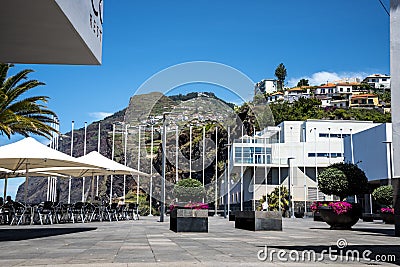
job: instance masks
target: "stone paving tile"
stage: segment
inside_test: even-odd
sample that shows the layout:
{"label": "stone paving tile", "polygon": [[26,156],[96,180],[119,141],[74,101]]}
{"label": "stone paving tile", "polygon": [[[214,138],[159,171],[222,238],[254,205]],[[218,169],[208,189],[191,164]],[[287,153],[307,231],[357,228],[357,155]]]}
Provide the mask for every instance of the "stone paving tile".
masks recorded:
{"label": "stone paving tile", "polygon": [[[342,265],[341,263],[333,262],[328,259],[322,262],[312,263],[269,261],[262,262],[257,259],[257,252],[265,247],[288,250],[295,249],[300,251],[310,247],[317,248],[321,246],[335,246],[338,238],[345,238],[349,246],[361,249],[369,249],[389,253],[396,250],[400,252],[400,238],[392,236],[394,231],[392,226],[379,223],[366,223],[360,222],[355,226],[353,231],[331,231],[325,223],[314,222],[310,219],[283,219],[283,232],[256,232],[234,229],[234,223],[223,219],[213,217],[209,219],[209,233],[175,233],[169,230],[169,223],[156,223],[157,217],[148,218],[144,217],[140,221],[73,224],[46,226],[51,232],[51,227],[75,230],[74,227],[90,230],[67,234],[28,239],[22,237],[20,241],[0,241],[0,266],[86,266],[90,265],[95,266],[185,266],[189,265],[210,266],[285,266],[289,264],[296,266],[319,266]],[[41,229],[41,226],[22,226],[16,227],[0,226],[0,231],[4,229],[14,231],[18,236],[18,229],[32,230]],[[372,264],[367,262],[346,264],[344,266],[364,266]],[[394,266],[389,263],[372,263],[379,266]]]}

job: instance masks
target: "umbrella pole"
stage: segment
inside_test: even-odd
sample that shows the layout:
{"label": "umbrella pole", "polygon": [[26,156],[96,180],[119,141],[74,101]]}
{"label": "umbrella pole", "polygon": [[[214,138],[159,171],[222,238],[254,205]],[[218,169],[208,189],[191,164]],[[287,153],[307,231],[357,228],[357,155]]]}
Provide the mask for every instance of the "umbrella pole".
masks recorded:
{"label": "umbrella pole", "polygon": [[82,180],[82,196],[81,201],[84,202],[85,202],[85,177],[83,177]]}
{"label": "umbrella pole", "polygon": [[4,184],[4,199],[3,197],[4,201],[6,200],[7,192],[8,177],[8,174],[6,174]]}
{"label": "umbrella pole", "polygon": [[96,182],[96,196],[100,195],[99,194],[99,175],[97,175]]}
{"label": "umbrella pole", "polygon": [[113,175],[111,175],[110,180],[111,178],[110,183],[110,198],[109,202],[111,205],[112,201],[112,197],[113,191],[112,193],[113,185]]}
{"label": "umbrella pole", "polygon": [[94,199],[94,183],[95,185],[94,180],[94,176],[92,173],[91,186],[91,199],[92,203]]}
{"label": "umbrella pole", "polygon": [[28,181],[29,177],[28,168],[28,163],[26,163],[26,177],[24,189],[24,202],[27,203],[27,197]]}
{"label": "umbrella pole", "polygon": [[68,204],[72,203],[71,202],[71,188],[72,178],[70,175],[69,179],[69,183],[68,194]]}
{"label": "umbrella pole", "polygon": [[50,180],[51,182],[50,177],[48,177],[48,181],[46,182],[48,182],[47,189],[47,196],[46,200],[49,201],[50,189]]}

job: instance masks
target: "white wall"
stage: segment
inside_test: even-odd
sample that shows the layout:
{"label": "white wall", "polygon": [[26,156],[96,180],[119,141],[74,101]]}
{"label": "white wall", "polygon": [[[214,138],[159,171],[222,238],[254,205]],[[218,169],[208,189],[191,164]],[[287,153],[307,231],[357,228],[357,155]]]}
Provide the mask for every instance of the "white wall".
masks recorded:
{"label": "white wall", "polygon": [[[373,180],[387,179],[389,177],[390,169],[390,156],[389,145],[381,142],[386,141],[392,141],[392,123],[387,123],[378,125],[370,129],[354,134],[353,139],[354,162],[365,172],[368,179]],[[345,156],[346,162],[352,162],[351,149],[351,138],[347,137],[345,140]]]}

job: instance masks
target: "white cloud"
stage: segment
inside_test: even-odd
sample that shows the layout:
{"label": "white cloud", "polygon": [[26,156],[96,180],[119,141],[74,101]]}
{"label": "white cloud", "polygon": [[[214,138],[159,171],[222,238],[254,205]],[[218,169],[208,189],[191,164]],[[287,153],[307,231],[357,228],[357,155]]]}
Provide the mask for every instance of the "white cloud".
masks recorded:
{"label": "white cloud", "polygon": [[109,116],[113,115],[113,113],[103,112],[91,112],[93,113],[89,113],[89,116],[93,117],[96,120],[101,120]]}
{"label": "white cloud", "polygon": [[310,85],[318,85],[323,84],[327,82],[333,82],[339,80],[347,79],[356,78],[362,79],[368,75],[369,74],[367,74],[363,72],[345,72],[339,73],[333,72],[322,71],[314,73],[310,76],[305,76],[296,78],[292,78],[288,80],[288,85],[289,87],[293,87],[297,85],[298,81],[301,79],[308,79]]}

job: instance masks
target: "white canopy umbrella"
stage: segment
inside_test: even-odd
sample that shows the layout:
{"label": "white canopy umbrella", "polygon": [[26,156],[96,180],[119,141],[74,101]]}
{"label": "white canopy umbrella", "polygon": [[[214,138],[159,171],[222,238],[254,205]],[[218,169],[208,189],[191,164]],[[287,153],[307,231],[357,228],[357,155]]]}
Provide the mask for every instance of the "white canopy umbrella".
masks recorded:
{"label": "white canopy umbrella", "polygon": [[99,167],[87,163],[44,145],[32,138],[29,137],[16,142],[6,145],[0,147],[0,168],[4,168],[13,172],[25,171],[25,178],[26,176],[24,197],[25,203],[27,196],[27,187],[30,169],[40,168],[63,167],[78,167],[97,168]]}
{"label": "white canopy umbrella", "polygon": [[[14,172],[10,170],[2,168],[0,168],[0,173],[5,175],[2,178],[0,175],[0,179],[4,179],[4,190],[3,195],[5,200],[6,199],[7,191],[7,187],[8,179],[10,178],[14,178],[25,177],[25,170],[23,171],[18,171]],[[66,175],[58,174],[60,173],[42,172],[34,172],[30,170],[28,175],[41,177],[44,176],[63,177],[67,177]]]}
{"label": "white canopy umbrella", "polygon": [[[64,175],[69,175],[75,177],[92,176],[92,182],[93,180],[93,176],[98,175],[136,175],[149,176],[149,174],[139,171],[114,161],[102,155],[98,151],[93,151],[77,159],[82,162],[86,163],[91,166],[97,166],[97,168],[89,167],[90,168],[80,167],[60,167],[46,168],[34,169],[31,171],[40,172],[47,172],[58,173]],[[110,192],[110,201],[112,196],[112,189]],[[111,182],[111,188],[112,186],[112,180]]]}

